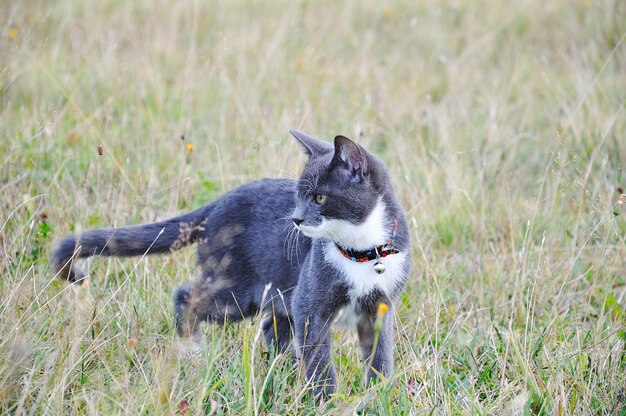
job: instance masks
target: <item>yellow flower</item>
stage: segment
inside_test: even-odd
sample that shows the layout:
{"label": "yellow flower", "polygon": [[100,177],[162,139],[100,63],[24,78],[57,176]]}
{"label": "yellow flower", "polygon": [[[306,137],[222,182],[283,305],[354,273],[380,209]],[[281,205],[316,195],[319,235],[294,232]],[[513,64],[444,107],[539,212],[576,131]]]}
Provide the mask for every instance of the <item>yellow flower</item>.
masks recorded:
{"label": "yellow flower", "polygon": [[192,143],[188,143],[186,146],[186,150],[188,153],[192,153],[193,151],[193,145]]}
{"label": "yellow flower", "polygon": [[8,31],[8,36],[10,39],[14,39],[17,37],[18,33],[18,29],[15,27],[11,27]]}
{"label": "yellow flower", "polygon": [[389,307],[386,303],[382,302],[378,305],[377,312],[377,316],[380,317],[384,316],[388,311],[389,309]]}

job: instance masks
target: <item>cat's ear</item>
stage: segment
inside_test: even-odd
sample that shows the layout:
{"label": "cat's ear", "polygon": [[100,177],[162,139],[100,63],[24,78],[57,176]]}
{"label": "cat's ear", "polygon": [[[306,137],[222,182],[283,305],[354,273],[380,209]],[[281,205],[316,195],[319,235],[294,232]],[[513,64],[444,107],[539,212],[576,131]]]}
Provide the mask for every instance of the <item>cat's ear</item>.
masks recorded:
{"label": "cat's ear", "polygon": [[288,130],[296,139],[301,149],[304,153],[310,157],[318,156],[332,151],[332,145],[329,143],[303,133],[296,130]]}
{"label": "cat's ear", "polygon": [[368,173],[368,162],[364,150],[356,143],[344,136],[339,135],[335,137],[334,142],[335,152],[333,158],[333,163],[347,170],[349,175],[354,178],[358,177],[360,175],[365,177]]}

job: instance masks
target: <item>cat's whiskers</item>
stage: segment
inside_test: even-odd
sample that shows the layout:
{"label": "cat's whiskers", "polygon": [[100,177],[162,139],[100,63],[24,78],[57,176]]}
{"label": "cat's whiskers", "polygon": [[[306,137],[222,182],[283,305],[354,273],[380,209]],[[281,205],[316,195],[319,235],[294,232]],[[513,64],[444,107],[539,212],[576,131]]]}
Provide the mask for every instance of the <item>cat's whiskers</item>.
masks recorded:
{"label": "cat's whiskers", "polygon": [[286,235],[285,239],[284,248],[286,244],[286,253],[288,261],[291,262],[292,258],[292,256],[293,244],[295,239],[296,229],[294,225],[292,225]]}
{"label": "cat's whiskers", "polygon": [[291,229],[288,229],[283,243],[283,250],[287,256],[288,261],[289,259],[289,238],[292,231]]}
{"label": "cat's whiskers", "polygon": [[[292,216],[290,215],[286,215],[288,216],[281,217],[274,220],[274,222],[280,221],[283,220],[289,220],[287,219],[291,220]],[[287,223],[287,227],[288,226],[291,224]]]}
{"label": "cat's whiskers", "polygon": [[[290,247],[290,236],[293,231],[293,224],[292,222],[289,222],[285,223],[286,232],[285,237],[283,244],[283,250],[286,255],[288,260],[290,261],[290,255],[289,257]],[[276,219],[275,221],[288,218],[288,216],[285,217]]]}
{"label": "cat's whiskers", "polygon": [[293,235],[292,239],[291,254],[290,256],[291,260],[289,261],[293,261],[294,254],[295,254],[296,260],[299,266],[299,254],[298,250],[299,240],[299,230],[295,227],[293,228],[294,232],[291,234]]}
{"label": "cat's whiskers", "polygon": [[299,251],[300,247],[299,240],[300,230],[294,225],[296,224],[291,223],[290,228],[285,237],[285,241],[283,247],[286,245],[286,253],[288,261],[291,263],[295,252],[296,260],[300,267],[299,256]]}
{"label": "cat's whiskers", "polygon": [[296,227],[294,225],[295,233],[295,241],[294,248],[296,256],[296,260],[299,268],[301,267],[299,262],[300,246],[299,239],[301,231]]}

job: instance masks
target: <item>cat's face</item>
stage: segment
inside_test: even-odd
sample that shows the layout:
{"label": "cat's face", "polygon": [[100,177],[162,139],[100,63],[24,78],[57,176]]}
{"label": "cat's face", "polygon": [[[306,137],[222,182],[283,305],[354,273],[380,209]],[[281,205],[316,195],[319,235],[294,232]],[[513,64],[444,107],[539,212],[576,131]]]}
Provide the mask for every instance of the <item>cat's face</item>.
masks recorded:
{"label": "cat's face", "polygon": [[342,136],[336,136],[333,145],[300,133],[292,131],[305,153],[310,156],[298,183],[296,205],[292,218],[298,229],[308,236],[314,238],[326,237],[340,244],[351,235],[361,234],[361,230],[354,229],[371,226],[367,222],[383,220],[371,217],[385,215],[381,199],[371,181],[372,166],[365,150],[349,139]]}

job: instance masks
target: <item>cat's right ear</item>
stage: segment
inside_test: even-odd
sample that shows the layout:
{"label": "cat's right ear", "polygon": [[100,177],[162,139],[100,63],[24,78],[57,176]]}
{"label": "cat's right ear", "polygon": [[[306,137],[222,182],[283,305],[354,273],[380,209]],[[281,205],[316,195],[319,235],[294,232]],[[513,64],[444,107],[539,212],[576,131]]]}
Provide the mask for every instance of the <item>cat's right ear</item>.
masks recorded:
{"label": "cat's right ear", "polygon": [[304,153],[310,157],[318,156],[329,152],[333,150],[333,146],[331,144],[293,129],[289,131],[296,139],[301,149]]}

